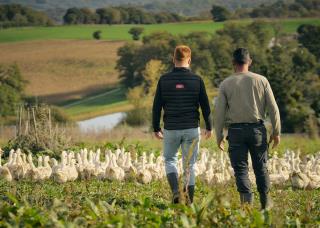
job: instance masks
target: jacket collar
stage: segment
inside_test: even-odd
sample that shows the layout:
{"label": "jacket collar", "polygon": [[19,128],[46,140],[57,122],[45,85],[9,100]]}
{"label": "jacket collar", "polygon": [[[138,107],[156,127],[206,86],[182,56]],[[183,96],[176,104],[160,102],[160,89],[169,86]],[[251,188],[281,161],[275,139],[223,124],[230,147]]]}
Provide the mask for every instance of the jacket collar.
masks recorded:
{"label": "jacket collar", "polygon": [[184,67],[174,67],[172,71],[173,72],[190,72],[191,71],[190,68]]}

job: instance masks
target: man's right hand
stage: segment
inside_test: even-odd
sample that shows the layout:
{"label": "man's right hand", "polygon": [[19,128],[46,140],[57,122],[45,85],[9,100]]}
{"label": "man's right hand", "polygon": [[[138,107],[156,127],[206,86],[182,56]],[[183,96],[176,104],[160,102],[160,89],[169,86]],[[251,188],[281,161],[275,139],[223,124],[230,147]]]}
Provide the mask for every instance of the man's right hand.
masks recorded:
{"label": "man's right hand", "polygon": [[205,133],[205,138],[208,139],[212,136],[213,132],[212,130],[206,130]]}
{"label": "man's right hand", "polygon": [[154,132],[155,137],[158,139],[162,140],[163,138],[163,133],[161,129],[160,131],[156,132]]}
{"label": "man's right hand", "polygon": [[269,144],[271,144],[272,142],[273,140],[273,142],[272,149],[276,148],[280,143],[281,140],[279,135],[275,136],[270,136]]}
{"label": "man's right hand", "polygon": [[218,143],[218,148],[222,151],[224,151],[225,140],[223,139],[219,142]]}

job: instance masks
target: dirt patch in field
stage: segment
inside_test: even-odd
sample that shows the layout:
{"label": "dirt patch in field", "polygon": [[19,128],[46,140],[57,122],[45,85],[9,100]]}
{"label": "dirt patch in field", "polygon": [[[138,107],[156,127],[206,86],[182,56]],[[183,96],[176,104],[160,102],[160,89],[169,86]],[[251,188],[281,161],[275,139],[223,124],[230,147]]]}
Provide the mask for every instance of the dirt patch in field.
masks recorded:
{"label": "dirt patch in field", "polygon": [[26,94],[36,96],[45,101],[51,103],[60,103],[67,100],[78,99],[106,88],[118,83],[118,72],[114,69],[117,58],[117,49],[122,46],[124,42],[91,41],[69,40],[57,40],[53,41],[38,41],[0,44],[1,55],[0,56],[0,64],[8,64],[17,63],[25,80],[29,82],[26,89]]}

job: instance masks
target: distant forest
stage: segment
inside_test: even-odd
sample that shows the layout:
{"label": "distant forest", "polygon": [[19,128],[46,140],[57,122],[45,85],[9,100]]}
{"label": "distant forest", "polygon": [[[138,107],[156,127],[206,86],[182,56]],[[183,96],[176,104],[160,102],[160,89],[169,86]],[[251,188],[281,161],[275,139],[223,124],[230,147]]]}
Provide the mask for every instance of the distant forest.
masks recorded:
{"label": "distant forest", "polygon": [[28,7],[22,6],[18,4],[13,4],[9,5],[0,5],[0,28],[16,27],[27,26],[49,26],[54,24],[54,23],[44,12],[40,12],[32,9]]}
{"label": "distant forest", "polygon": [[[248,18],[277,18],[300,17],[320,17],[320,0],[303,0],[281,1],[274,2],[268,1],[269,4],[261,4],[249,9],[250,3],[266,2],[262,0],[255,1],[251,0],[244,0],[240,1],[228,0],[223,1],[217,0],[213,2],[217,3],[221,2],[221,4],[209,4],[214,0],[173,0],[165,6],[171,9],[166,11],[163,3],[149,0],[133,1],[139,5],[135,5],[107,6],[98,8],[84,7],[80,7],[85,3],[92,5],[98,5],[103,2],[111,4],[115,1],[92,0],[90,1],[72,0],[60,5],[61,8],[76,2],[83,3],[66,9],[60,8],[46,8],[50,6],[54,6],[53,1],[43,0],[34,0],[29,4],[35,8],[25,6],[30,0],[25,1],[25,4],[1,4],[5,2],[21,2],[18,0],[0,0],[0,27],[5,28],[9,27],[26,26],[51,25],[55,23],[76,24],[153,24],[160,23],[177,22],[189,20],[206,20],[211,18],[215,21],[223,21],[231,19]],[[192,9],[199,9],[200,1],[209,6],[201,14],[200,11],[197,16],[184,16],[193,14]],[[34,5],[42,5],[45,12],[36,10]],[[126,3],[126,0],[121,0],[116,3]],[[191,11],[188,12],[183,10],[187,8]],[[177,13],[179,6],[181,10]],[[59,0],[54,1],[59,2]]]}
{"label": "distant forest", "polygon": [[288,2],[282,1],[278,1],[268,5],[262,4],[256,7],[251,9],[245,8],[238,9],[234,11],[230,11],[226,8],[218,5],[213,5],[211,11],[212,16],[214,21],[224,21],[229,19],[252,18],[286,18],[309,17],[320,17],[320,0],[296,0]]}
{"label": "distant forest", "polygon": [[134,7],[109,7],[105,8],[99,8],[94,11],[88,8],[69,8],[63,18],[63,22],[66,24],[152,24],[174,22],[179,22],[187,19],[186,18],[174,13],[162,12],[157,13],[153,12],[148,12],[144,10]]}
{"label": "distant forest", "polygon": [[89,8],[94,9],[115,6],[133,6],[153,12],[166,12],[175,13],[184,16],[194,16],[205,15],[209,18],[212,5],[219,5],[224,7],[231,11],[242,8],[254,8],[264,3],[269,5],[277,0],[204,0],[89,0],[19,0],[0,0],[0,4],[10,4],[15,3],[30,7],[36,10],[43,11],[51,18],[57,22],[62,22],[63,15],[65,15],[67,9],[74,7],[81,8]]}
{"label": "distant forest", "polygon": [[256,18],[261,17],[272,18],[277,17],[275,18],[296,17],[320,17],[320,0],[296,0],[291,2],[287,3],[283,1],[278,1],[272,4],[268,5],[263,4],[251,10],[245,9],[238,9],[235,13],[236,17],[241,18],[249,18],[247,17]]}

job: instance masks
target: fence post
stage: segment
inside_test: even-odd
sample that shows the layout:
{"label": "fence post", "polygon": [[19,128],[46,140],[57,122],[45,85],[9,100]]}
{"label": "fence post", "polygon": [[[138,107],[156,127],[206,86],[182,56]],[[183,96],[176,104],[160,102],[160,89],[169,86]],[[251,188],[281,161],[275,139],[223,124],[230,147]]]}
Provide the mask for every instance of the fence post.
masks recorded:
{"label": "fence post", "polygon": [[35,132],[36,140],[37,145],[39,141],[38,139],[38,136],[37,127],[35,114],[34,107],[32,107],[33,120],[34,124]]}

